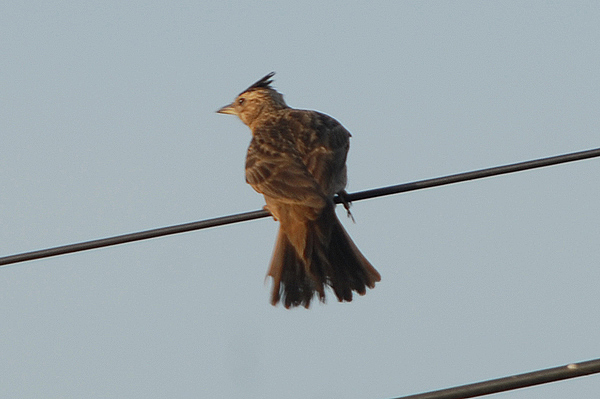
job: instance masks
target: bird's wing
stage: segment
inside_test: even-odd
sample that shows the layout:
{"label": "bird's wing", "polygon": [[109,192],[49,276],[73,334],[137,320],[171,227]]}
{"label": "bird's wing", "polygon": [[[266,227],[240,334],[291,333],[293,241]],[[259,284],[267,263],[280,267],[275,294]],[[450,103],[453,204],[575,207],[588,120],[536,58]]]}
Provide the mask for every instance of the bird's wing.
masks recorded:
{"label": "bird's wing", "polygon": [[346,184],[346,167],[345,169],[346,158],[349,148],[349,143],[350,133],[336,120],[327,115],[312,111],[312,132],[311,143],[304,158],[304,162],[309,172],[316,180],[325,194],[331,196],[344,188]]}
{"label": "bird's wing", "polygon": [[246,181],[258,192],[273,199],[284,203],[304,205],[315,208],[323,208],[326,202],[325,196],[314,177],[308,171],[301,158],[291,146],[284,148],[286,143],[271,143],[258,140],[255,136],[250,145],[246,160]]}

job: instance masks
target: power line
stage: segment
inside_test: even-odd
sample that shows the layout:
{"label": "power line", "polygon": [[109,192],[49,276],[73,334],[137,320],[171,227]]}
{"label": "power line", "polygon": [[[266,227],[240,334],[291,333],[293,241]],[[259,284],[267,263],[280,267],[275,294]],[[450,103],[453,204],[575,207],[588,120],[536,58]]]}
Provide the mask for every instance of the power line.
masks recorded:
{"label": "power line", "polygon": [[349,194],[348,200],[355,201],[422,189],[489,177],[549,166],[570,162],[592,158],[600,156],[600,148],[577,152],[522,162],[462,173],[408,183]]}
{"label": "power line", "polygon": [[159,228],[94,240],[28,252],[2,257],[0,257],[0,266],[27,261],[71,253],[143,240],[202,229],[256,219],[265,217],[271,215],[266,211],[260,210],[227,216]]}
{"label": "power line", "polygon": [[[49,257],[121,244],[169,235],[257,219],[269,216],[268,211],[259,210],[199,221],[153,229],[111,237],[28,252],[0,257],[0,266]],[[354,201],[428,188],[521,171],[592,158],[600,156],[600,148],[517,163],[429,179],[348,194],[347,200]],[[334,202],[341,203],[340,198],[336,197]]]}
{"label": "power line", "polygon": [[396,399],[459,399],[476,397],[548,383],[598,373],[600,373],[600,359],[593,360],[552,368],[485,381],[456,387],[401,397]]}

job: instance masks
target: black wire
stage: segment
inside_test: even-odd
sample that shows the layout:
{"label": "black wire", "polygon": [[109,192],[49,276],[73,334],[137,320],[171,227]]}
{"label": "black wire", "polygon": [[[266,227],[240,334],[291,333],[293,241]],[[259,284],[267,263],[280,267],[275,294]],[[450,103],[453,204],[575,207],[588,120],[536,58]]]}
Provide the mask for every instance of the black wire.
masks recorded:
{"label": "black wire", "polygon": [[[257,219],[269,216],[267,211],[259,210],[178,225],[171,226],[117,236],[17,254],[0,257],[0,266],[38,259],[126,243],[207,228]],[[355,201],[422,189],[493,176],[591,158],[600,156],[600,148],[590,150],[556,156],[463,173],[375,189],[348,194],[346,200]],[[337,196],[334,201],[341,204],[341,199]]]}
{"label": "black wire", "polygon": [[495,167],[441,177],[381,188],[354,193],[348,195],[348,200],[355,201],[422,189],[482,178],[538,168],[570,162],[592,158],[600,156],[600,148],[572,153],[529,161]]}
{"label": "black wire", "polygon": [[88,241],[84,242],[28,252],[2,257],[0,257],[0,266],[38,259],[71,253],[142,240],[207,228],[251,220],[265,217],[271,215],[266,211],[260,210],[222,217],[153,229],[144,231]]}
{"label": "black wire", "polygon": [[583,362],[521,374],[475,383],[436,391],[400,397],[395,399],[456,399],[469,398],[481,396],[553,382],[597,373],[600,373],[600,359],[596,359]]}

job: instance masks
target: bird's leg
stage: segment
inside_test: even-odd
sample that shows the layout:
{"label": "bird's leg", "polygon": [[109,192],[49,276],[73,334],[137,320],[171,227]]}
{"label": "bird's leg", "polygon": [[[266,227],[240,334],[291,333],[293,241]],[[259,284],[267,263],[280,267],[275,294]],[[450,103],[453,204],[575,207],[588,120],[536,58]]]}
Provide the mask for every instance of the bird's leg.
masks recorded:
{"label": "bird's leg", "polygon": [[268,205],[264,205],[266,206],[263,206],[263,210],[267,211],[272,216],[275,221],[279,221],[278,220],[273,213],[269,208]]}
{"label": "bird's leg", "polygon": [[352,219],[353,222],[356,223],[354,218],[350,210],[351,203],[348,199],[348,193],[344,190],[339,191],[337,194],[347,212],[347,216]]}

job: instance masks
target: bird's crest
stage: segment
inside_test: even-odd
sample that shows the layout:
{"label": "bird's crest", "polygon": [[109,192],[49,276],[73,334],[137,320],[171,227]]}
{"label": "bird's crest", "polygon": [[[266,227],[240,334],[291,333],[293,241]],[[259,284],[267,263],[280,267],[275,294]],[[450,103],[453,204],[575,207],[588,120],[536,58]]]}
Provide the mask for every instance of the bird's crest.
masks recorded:
{"label": "bird's crest", "polygon": [[253,84],[241,93],[240,94],[250,91],[262,89],[269,89],[274,90],[271,84],[273,81],[271,78],[274,76],[275,72],[271,72]]}

